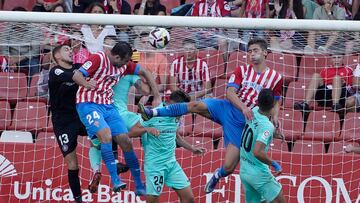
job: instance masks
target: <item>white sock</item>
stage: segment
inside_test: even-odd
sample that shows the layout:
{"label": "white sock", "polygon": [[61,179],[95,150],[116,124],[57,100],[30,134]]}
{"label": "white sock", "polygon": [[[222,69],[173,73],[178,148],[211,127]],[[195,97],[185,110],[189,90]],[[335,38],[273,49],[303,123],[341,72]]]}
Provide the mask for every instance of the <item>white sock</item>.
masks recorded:
{"label": "white sock", "polygon": [[155,118],[158,114],[158,111],[156,109],[152,109],[153,115]]}

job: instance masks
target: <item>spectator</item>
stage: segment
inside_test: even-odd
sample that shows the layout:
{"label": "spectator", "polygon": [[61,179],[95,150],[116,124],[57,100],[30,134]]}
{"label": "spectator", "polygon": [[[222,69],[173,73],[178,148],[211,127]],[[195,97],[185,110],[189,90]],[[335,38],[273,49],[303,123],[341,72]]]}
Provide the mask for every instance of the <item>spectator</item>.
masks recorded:
{"label": "spectator", "polygon": [[313,16],[314,12],[319,5],[315,2],[312,0],[302,0],[302,4],[304,9],[304,19],[313,19]]}
{"label": "spectator", "polygon": [[[95,53],[99,51],[102,51],[103,49],[104,38],[109,35],[116,35],[116,32],[114,26],[108,25],[105,26],[105,27],[97,25],[83,25],[81,29],[81,31],[84,37],[86,47],[90,53]],[[87,13],[91,13],[104,14],[105,10],[104,6],[100,3],[96,2],[94,2],[86,9]]]}
{"label": "spectator", "polygon": [[55,12],[64,13],[66,11],[64,6],[62,4],[58,4],[56,5],[52,8],[51,12]]}
{"label": "spectator", "polygon": [[103,4],[105,8],[106,12],[106,13],[117,14],[131,14],[131,7],[129,3],[124,0],[103,0]]}
{"label": "spectator", "polygon": [[343,8],[345,10],[346,18],[347,20],[351,20],[353,19],[352,14],[352,0],[336,0],[335,3],[336,4],[341,8]]}
{"label": "spectator", "polygon": [[173,91],[177,90],[179,88],[183,90],[188,93],[191,97],[192,101],[201,99],[207,96],[211,96],[211,83],[209,71],[207,63],[203,60],[197,57],[197,53],[196,44],[193,39],[186,38],[183,42],[183,46],[186,52],[186,54],[174,60],[171,65],[170,72],[170,90]]}
{"label": "spectator", "polygon": [[[20,71],[25,73],[30,76],[28,81],[30,82],[32,74],[33,75],[40,72],[40,44],[43,40],[43,34],[37,25],[29,23],[8,23],[5,28],[0,34],[0,40],[2,43],[0,46],[1,54],[4,56],[8,56],[18,58],[16,62]],[[12,10],[18,11],[18,8]]]}
{"label": "spectator", "polygon": [[[307,46],[304,47],[304,52],[308,54],[314,53],[313,52],[316,47],[320,52],[328,52],[328,50],[334,50],[345,49],[344,45],[345,43],[341,37],[338,32],[325,32],[317,33],[314,31],[310,31],[308,37],[307,42]],[[345,10],[334,4],[334,0],[324,0],[324,5],[316,9],[313,16],[313,19],[322,20],[345,20]],[[319,33],[321,35],[314,36]]]}
{"label": "spectator", "polygon": [[[288,50],[294,47],[298,48],[302,47],[303,50],[304,46],[302,46],[302,45],[305,40],[303,36],[305,34],[302,32],[288,30],[284,31],[279,31],[270,36],[270,42],[272,49]],[[274,10],[271,14],[272,16],[273,14],[274,18],[284,19],[303,19],[304,17],[304,10],[305,10],[300,0],[297,0],[293,1],[294,10],[290,10],[290,5],[288,0],[275,0],[274,3]],[[294,44],[295,46],[292,45]]]}
{"label": "spectator", "polygon": [[294,109],[297,110],[310,111],[309,102],[315,97],[315,101],[317,101],[318,105],[324,107],[332,107],[332,111],[336,112],[342,110],[345,106],[346,97],[350,96],[350,88],[351,90],[353,72],[351,68],[343,65],[344,57],[342,54],[332,54],[332,66],[323,69],[320,74],[314,73],[311,80],[307,90],[306,95],[305,101],[301,102],[296,102],[294,105]]}
{"label": "spectator", "polygon": [[85,46],[84,46],[82,33],[79,31],[75,31],[72,33],[72,37],[71,42],[70,44],[73,52],[73,63],[76,64],[82,64],[87,60],[90,55],[89,51],[87,50]]}
{"label": "spectator", "polygon": [[354,20],[360,20],[360,8],[359,10],[360,6],[360,0],[353,0],[352,7],[352,15]]}
{"label": "spectator", "polygon": [[149,33],[141,33],[140,38],[138,43],[136,43],[134,47],[141,53],[140,58],[138,62],[139,63],[141,67],[146,67],[146,69],[150,71],[153,75],[157,84],[158,84],[158,88],[160,92],[164,92],[166,89],[167,83],[167,79],[169,74],[168,67],[168,62],[166,56],[165,56],[161,53],[157,52],[149,45],[148,38]]}
{"label": "spectator", "polygon": [[360,112],[360,64],[358,64],[353,73],[352,85],[353,89],[355,92],[355,94],[347,99],[346,103],[346,107],[348,112]]}
{"label": "spectator", "polygon": [[34,11],[45,12],[50,12],[53,8],[56,5],[65,3],[64,2],[64,0],[36,0],[36,3],[32,10]]}
{"label": "spectator", "polygon": [[17,57],[13,57],[9,58],[11,57],[1,56],[0,54],[0,72],[15,72],[17,68],[16,66],[16,62],[18,61]]}
{"label": "spectator", "polygon": [[166,7],[160,3],[160,0],[142,0],[142,2],[141,3],[137,3],[134,7],[134,14],[139,15],[166,15]]}

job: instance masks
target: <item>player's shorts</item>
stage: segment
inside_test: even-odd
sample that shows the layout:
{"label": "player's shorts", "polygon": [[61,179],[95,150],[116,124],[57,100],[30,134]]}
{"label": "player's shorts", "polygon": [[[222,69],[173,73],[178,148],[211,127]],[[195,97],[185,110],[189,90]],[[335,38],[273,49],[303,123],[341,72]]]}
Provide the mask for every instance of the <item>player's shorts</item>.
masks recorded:
{"label": "player's shorts", "polygon": [[123,119],[122,119],[114,105],[107,105],[92,103],[80,103],[76,105],[76,106],[81,122],[85,125],[88,135],[92,139],[96,138],[96,133],[105,128],[110,128],[112,136],[116,136],[122,134],[129,133],[124,123]]}
{"label": "player's shorts", "polygon": [[130,130],[137,122],[141,122],[141,116],[133,112],[127,111],[119,111],[119,113],[124,122],[127,129],[128,130]]}
{"label": "player's shorts", "polygon": [[146,191],[147,195],[160,196],[165,183],[166,186],[175,190],[180,190],[190,186],[190,182],[180,165],[176,161],[166,164],[162,165],[150,166],[145,165],[144,171],[146,179]]}
{"label": "player's shorts", "polygon": [[222,125],[224,134],[224,143],[226,147],[230,143],[240,149],[241,141],[241,137],[246,120],[242,112],[227,100],[213,99],[206,99],[202,101],[206,104],[212,120]]}
{"label": "player's shorts", "polygon": [[[319,106],[326,107],[332,107],[333,104],[332,99],[332,89],[328,88],[328,87],[324,85],[319,87],[318,88],[315,95],[315,99],[317,102]],[[339,102],[342,106],[345,106],[346,100],[347,97],[351,95],[348,91],[346,86],[343,86],[341,90],[341,94]]]}
{"label": "player's shorts", "polygon": [[240,175],[241,181],[244,187],[245,196],[246,202],[260,202],[265,199],[269,202],[271,202],[278,196],[281,191],[282,187],[281,185],[275,178],[272,174],[268,173],[258,172],[260,173],[246,173],[240,172]]}
{"label": "player's shorts", "polygon": [[86,129],[84,125],[82,123],[77,115],[70,117],[64,116],[56,118],[54,115],[52,118],[52,120],[54,132],[60,149],[64,157],[75,150],[77,146],[77,139],[78,135],[85,136],[87,135]]}

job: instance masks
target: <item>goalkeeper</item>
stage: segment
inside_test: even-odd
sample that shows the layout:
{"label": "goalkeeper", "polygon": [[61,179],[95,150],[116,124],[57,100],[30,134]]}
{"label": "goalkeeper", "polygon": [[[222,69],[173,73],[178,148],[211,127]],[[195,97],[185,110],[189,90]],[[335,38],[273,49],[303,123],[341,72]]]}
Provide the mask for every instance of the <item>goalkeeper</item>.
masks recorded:
{"label": "goalkeeper", "polygon": [[[146,133],[141,136],[145,156],[144,161],[144,168],[146,180],[146,202],[150,203],[155,202],[159,202],[159,197],[165,184],[170,188],[174,189],[178,196],[181,202],[189,203],[194,202],[194,196],[191,189],[189,180],[179,164],[176,160],[175,153],[176,144],[196,154],[200,155],[204,153],[206,149],[196,147],[191,145],[184,140],[176,133],[178,126],[178,118],[172,117],[157,117],[145,122],[142,125],[149,128],[157,128],[160,132],[160,136],[155,136],[149,133]],[[169,103],[189,102],[190,98],[186,93],[180,90],[177,90],[171,93]],[[129,137],[135,137],[135,135],[140,133],[135,131],[140,128],[133,128],[129,133]],[[158,106],[163,107],[167,105],[163,103]]]}

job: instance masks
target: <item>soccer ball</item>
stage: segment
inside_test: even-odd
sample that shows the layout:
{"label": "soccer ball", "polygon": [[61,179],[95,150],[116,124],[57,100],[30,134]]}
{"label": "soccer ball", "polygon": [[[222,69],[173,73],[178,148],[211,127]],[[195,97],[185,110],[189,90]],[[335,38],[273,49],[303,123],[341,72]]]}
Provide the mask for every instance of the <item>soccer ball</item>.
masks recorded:
{"label": "soccer ball", "polygon": [[164,28],[154,28],[149,34],[149,43],[154,47],[158,49],[162,49],[163,48],[169,43],[170,39],[170,35],[168,31]]}

